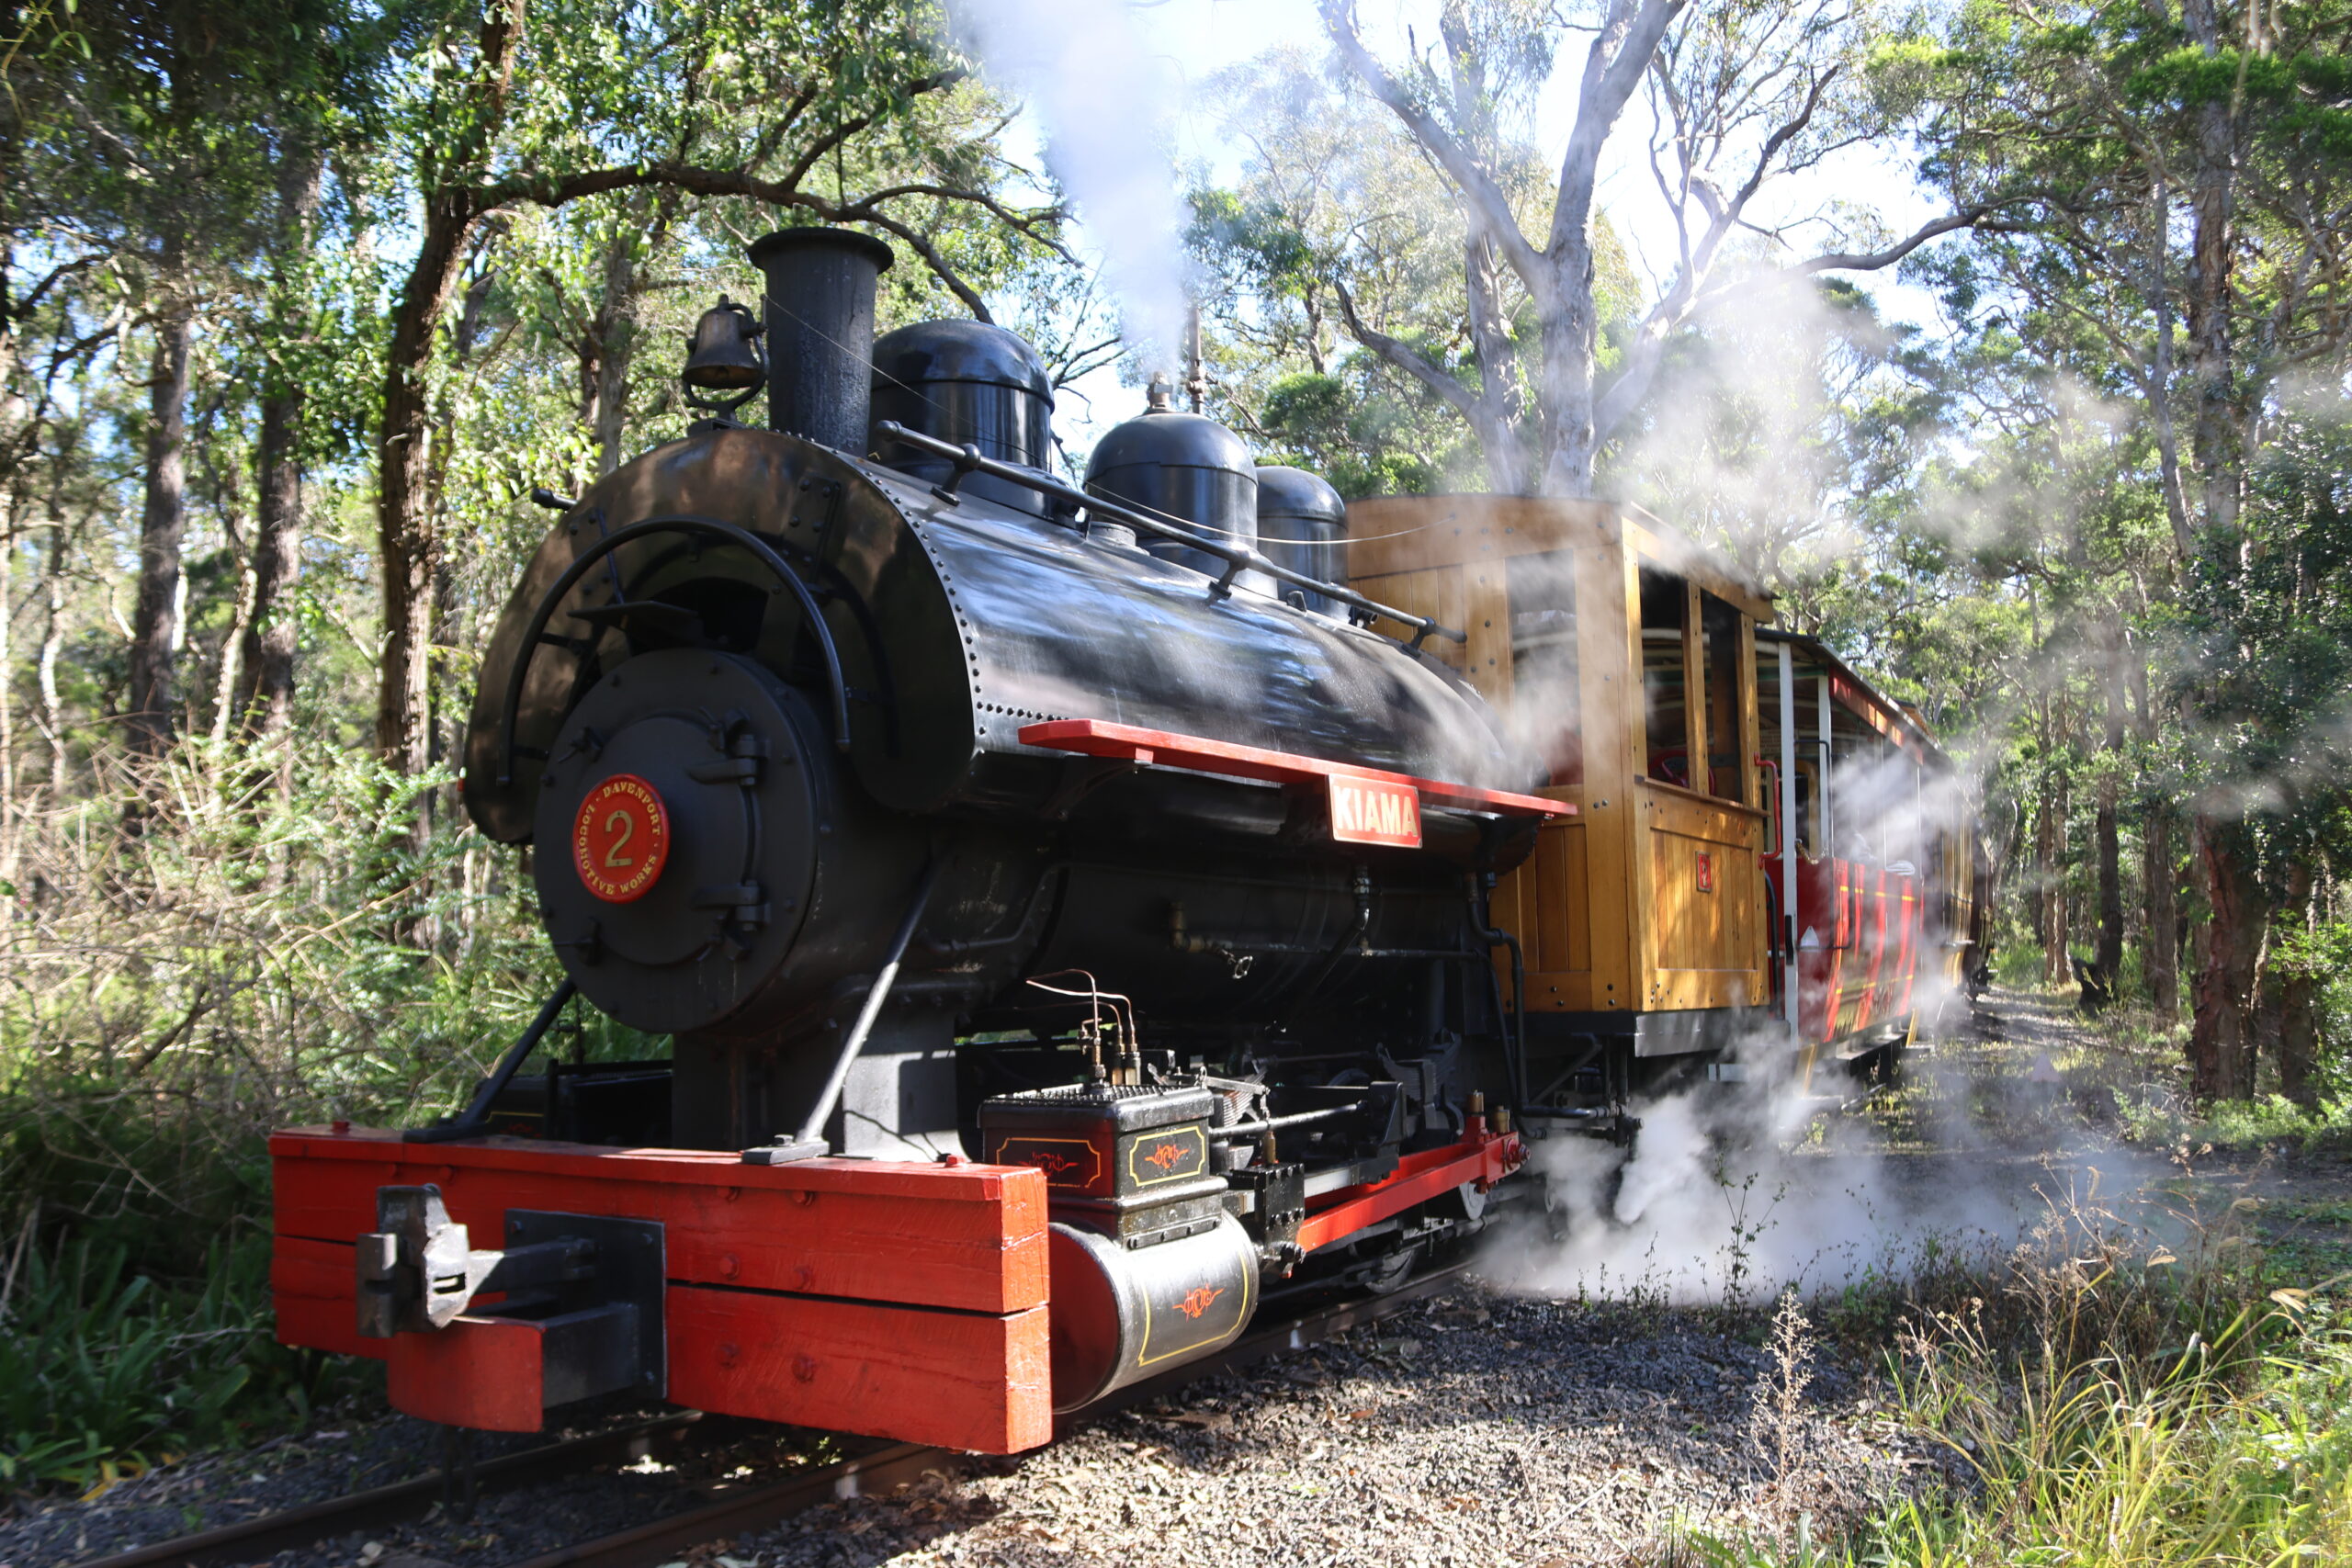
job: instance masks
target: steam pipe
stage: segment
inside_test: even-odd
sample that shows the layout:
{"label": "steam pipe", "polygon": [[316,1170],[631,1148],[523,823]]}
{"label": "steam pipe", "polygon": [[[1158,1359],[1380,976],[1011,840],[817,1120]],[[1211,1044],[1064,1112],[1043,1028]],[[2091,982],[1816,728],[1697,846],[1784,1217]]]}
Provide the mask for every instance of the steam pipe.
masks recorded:
{"label": "steam pipe", "polygon": [[1373,1102],[1368,1100],[1361,1100],[1343,1105],[1289,1114],[1259,1121],[1237,1122],[1209,1129],[1212,1138],[1221,1139],[1235,1135],[1259,1135],[1270,1131],[1340,1118],[1360,1113]]}
{"label": "steam pipe", "polygon": [[[1090,514],[1180,543],[1190,548],[1226,560],[1233,569],[1227,578],[1245,570],[1261,572],[1321,594],[1359,610],[1417,628],[1412,648],[1431,636],[1465,645],[1467,633],[1445,626],[1434,619],[1380,604],[1345,587],[1318,580],[1270,559],[1254,549],[1225,543],[1069,485],[1044,473],[1002,463],[980,455],[976,447],[942,441],[893,422],[883,422],[874,428],[877,439],[901,443],[930,455],[955,460],[962,469],[1014,483],[1086,509]],[[953,504],[955,494],[941,486],[942,492]]]}

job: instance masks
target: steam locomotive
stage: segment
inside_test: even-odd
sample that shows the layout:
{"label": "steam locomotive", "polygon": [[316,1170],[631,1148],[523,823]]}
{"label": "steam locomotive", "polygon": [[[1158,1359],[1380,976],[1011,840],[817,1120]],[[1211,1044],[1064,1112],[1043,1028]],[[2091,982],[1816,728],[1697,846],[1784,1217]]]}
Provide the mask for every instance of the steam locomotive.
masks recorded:
{"label": "steam locomotive", "polygon": [[[1832,853],[1832,774],[1871,744],[1924,779],[1939,764],[1922,729],[1810,646],[1758,632],[1770,606],[1727,566],[1620,509],[1464,496],[1347,505],[1318,478],[1254,462],[1233,432],[1165,400],[1101,439],[1080,488],[1051,474],[1051,383],[1030,345],[988,323],[934,321],[873,335],[884,244],[849,231],[797,228],[755,243],[763,310],[722,301],[698,325],[684,378],[706,417],[561,506],[486,649],[467,740],[464,802],[483,834],[524,852],[564,984],[460,1115],[425,1129],[295,1128],[274,1137],[278,1334],[290,1343],[383,1358],[396,1406],[453,1426],[532,1431],[554,1405],[626,1390],[716,1412],[1007,1453],[1046,1440],[1057,1413],[1228,1345],[1267,1302],[1301,1292],[1388,1288],[1528,1195],[1526,1135],[1630,1135],[1638,1095],[1770,1055],[1783,1074],[1892,1053],[1918,1010],[1912,983],[1966,943],[1966,856],[1925,856],[1965,835],[1964,807],[1910,801],[1915,859]],[[572,997],[674,1045],[661,1062],[557,1062],[544,1038]],[[1868,945],[1869,985],[1855,1006],[1837,976]],[[733,417],[764,389],[767,428]]]}

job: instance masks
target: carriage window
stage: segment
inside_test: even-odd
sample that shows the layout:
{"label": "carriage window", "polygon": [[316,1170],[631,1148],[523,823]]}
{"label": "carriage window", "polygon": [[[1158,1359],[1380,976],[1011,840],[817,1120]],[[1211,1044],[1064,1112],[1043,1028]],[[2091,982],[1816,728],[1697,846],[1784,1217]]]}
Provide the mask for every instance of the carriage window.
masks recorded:
{"label": "carriage window", "polygon": [[1703,727],[1707,753],[1703,787],[1710,795],[1747,803],[1748,767],[1740,753],[1739,671],[1740,618],[1736,610],[1710,593],[1699,594],[1701,607]]}
{"label": "carriage window", "polygon": [[1573,553],[1559,551],[1517,558],[1510,562],[1508,591],[1514,689],[1510,718],[1517,739],[1544,760],[1555,785],[1576,785],[1583,782],[1576,585]]}
{"label": "carriage window", "polygon": [[1652,778],[1690,788],[1691,780],[1687,727],[1687,676],[1684,637],[1686,587],[1679,579],[1644,569],[1640,574],[1640,626],[1646,734],[1645,774]]}

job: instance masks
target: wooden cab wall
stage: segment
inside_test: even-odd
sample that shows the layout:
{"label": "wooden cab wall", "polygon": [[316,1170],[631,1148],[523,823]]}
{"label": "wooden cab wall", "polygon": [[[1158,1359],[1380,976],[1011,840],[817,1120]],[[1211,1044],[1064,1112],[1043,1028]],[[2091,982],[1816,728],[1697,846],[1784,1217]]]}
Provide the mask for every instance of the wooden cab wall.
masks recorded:
{"label": "wooden cab wall", "polygon": [[1770,604],[1726,566],[1652,520],[1601,502],[1469,495],[1374,499],[1349,507],[1351,582],[1371,597],[1467,630],[1467,645],[1430,641],[1507,718],[1520,739],[1549,761],[1555,783],[1537,793],[1577,804],[1578,815],[1543,827],[1535,854],[1498,888],[1493,917],[1522,942],[1531,1011],[1622,1015],[1764,1005],[1770,995],[1761,865],[1766,823],[1758,769],[1754,626],[1771,618]]}

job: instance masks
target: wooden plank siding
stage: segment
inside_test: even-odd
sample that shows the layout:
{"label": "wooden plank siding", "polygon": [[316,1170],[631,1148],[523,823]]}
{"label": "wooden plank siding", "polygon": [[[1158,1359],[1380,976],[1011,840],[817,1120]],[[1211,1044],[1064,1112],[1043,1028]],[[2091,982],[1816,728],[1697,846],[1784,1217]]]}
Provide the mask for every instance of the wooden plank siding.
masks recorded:
{"label": "wooden plank siding", "polygon": [[[1566,552],[1574,559],[1582,778],[1533,792],[1577,805],[1579,816],[1540,828],[1533,854],[1498,886],[1493,917],[1522,942],[1530,1010],[1571,1012],[1639,1011],[1759,1004],[1769,994],[1761,852],[1765,819],[1754,759],[1759,740],[1753,626],[1772,615],[1770,602],[1732,567],[1651,519],[1630,517],[1607,503],[1476,496],[1379,499],[1350,506],[1351,582],[1373,597],[1468,632],[1468,645],[1428,644],[1506,715],[1513,698],[1510,577],[1518,558]],[[1701,639],[1702,591],[1738,612],[1735,726],[1738,800],[1723,800],[1644,777],[1648,752],[1643,678],[1639,573],[1645,567],[1680,578],[1685,590],[1686,751],[1702,784],[1709,745]],[[1712,892],[1698,886],[1702,854]]]}

